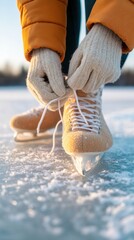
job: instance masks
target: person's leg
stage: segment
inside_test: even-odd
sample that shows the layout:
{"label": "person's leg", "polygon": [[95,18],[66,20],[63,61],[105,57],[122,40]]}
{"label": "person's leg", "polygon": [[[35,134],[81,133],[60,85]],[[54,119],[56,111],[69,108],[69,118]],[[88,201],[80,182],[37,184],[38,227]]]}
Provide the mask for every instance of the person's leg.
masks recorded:
{"label": "person's leg", "polygon": [[[86,20],[87,20],[95,3],[97,1],[95,0],[85,0],[85,6],[86,16]],[[128,56],[128,54],[124,54],[122,55],[121,64],[121,68],[122,68]]]}
{"label": "person's leg", "polygon": [[95,3],[97,1],[95,0],[85,0],[85,6],[86,16],[86,20],[87,20]]}
{"label": "person's leg", "polygon": [[68,73],[69,63],[73,54],[77,48],[79,43],[80,28],[81,18],[81,9],[80,0],[76,0],[74,1],[70,0],[68,1],[67,18],[67,29],[66,46],[66,51],[65,58],[62,64],[62,69],[63,73],[67,75]]}
{"label": "person's leg", "polygon": [[125,63],[128,56],[128,54],[123,54],[121,60],[121,69]]}

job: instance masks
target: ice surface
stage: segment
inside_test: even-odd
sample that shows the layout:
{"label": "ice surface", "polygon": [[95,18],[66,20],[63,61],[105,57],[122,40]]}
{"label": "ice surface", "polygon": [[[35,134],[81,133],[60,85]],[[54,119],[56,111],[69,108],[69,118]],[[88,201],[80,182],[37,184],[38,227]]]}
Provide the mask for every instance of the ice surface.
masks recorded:
{"label": "ice surface", "polygon": [[38,143],[15,144],[13,140],[13,135],[9,127],[9,120],[11,116],[37,104],[27,92],[23,89],[15,88],[17,89],[1,89],[0,92],[0,118],[1,122],[0,131],[1,132],[0,139],[0,240],[51,240],[55,239],[62,240],[79,240],[83,239],[98,240],[134,240],[134,89],[105,89],[103,99],[105,116],[113,134],[114,138],[114,144],[110,151],[106,153],[95,169],[94,168],[86,178],[79,175],[76,171],[69,156],[65,154],[61,146],[61,140],[58,138],[56,142],[56,149],[51,158],[48,155],[52,143],[51,138]]}

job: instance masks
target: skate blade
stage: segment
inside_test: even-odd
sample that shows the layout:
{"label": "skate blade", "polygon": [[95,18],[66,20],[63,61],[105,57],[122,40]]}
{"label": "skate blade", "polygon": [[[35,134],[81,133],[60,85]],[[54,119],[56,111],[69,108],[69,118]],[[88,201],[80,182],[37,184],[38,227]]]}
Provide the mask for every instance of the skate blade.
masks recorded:
{"label": "skate blade", "polygon": [[[14,136],[14,141],[19,143],[24,142],[29,142],[36,141],[40,140],[47,139],[51,138],[53,133],[52,131],[46,131],[38,134],[34,132],[31,131],[27,132],[19,131],[21,132],[16,132]],[[61,137],[61,133],[62,134],[60,130],[58,133],[57,131],[56,137]]]}
{"label": "skate blade", "polygon": [[75,167],[78,172],[79,173],[84,176],[87,173],[94,167],[96,166],[98,162],[101,158],[103,154],[104,153],[81,153],[83,154],[79,154],[71,155],[73,162],[73,163]]}

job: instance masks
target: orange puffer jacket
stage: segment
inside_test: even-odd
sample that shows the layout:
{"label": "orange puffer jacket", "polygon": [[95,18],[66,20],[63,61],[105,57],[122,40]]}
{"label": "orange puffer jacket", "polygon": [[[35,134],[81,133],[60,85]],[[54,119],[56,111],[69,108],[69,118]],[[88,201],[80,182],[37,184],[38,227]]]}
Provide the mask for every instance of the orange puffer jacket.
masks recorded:
{"label": "orange puffer jacket", "polygon": [[[65,53],[66,27],[66,15],[68,0],[17,0],[17,4],[20,12],[24,49],[24,53],[27,60],[30,60],[30,54],[33,49],[41,48],[42,47],[49,48],[59,53],[61,57],[61,62],[64,58]],[[123,42],[123,52],[127,52],[131,51],[134,47],[134,0],[96,0],[94,6],[87,22],[87,26],[89,30],[95,23],[100,23],[107,27],[117,34],[121,38]]]}

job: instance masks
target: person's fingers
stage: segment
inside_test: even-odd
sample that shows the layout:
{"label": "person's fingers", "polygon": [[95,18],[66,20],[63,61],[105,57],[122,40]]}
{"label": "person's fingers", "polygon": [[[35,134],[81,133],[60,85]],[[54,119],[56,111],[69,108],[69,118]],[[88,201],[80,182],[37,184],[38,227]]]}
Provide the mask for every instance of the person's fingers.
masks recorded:
{"label": "person's fingers", "polygon": [[[60,108],[64,106],[65,103],[70,96],[72,96],[73,92],[72,89],[68,88],[66,91],[66,93],[65,97],[60,100]],[[58,109],[58,101],[56,101],[54,102],[48,106],[48,109],[52,111],[54,111]]]}
{"label": "person's fingers", "polygon": [[83,89],[83,88],[85,85],[88,79],[87,69],[89,73],[90,71],[89,67],[88,70],[84,59],[82,59],[81,65],[77,68],[73,75],[68,79],[68,84],[71,88],[75,90],[79,90]]}
{"label": "person's fingers", "polygon": [[36,100],[38,98],[39,100],[39,97],[41,102],[42,98],[45,102],[49,100],[52,100],[53,96],[54,98],[59,97],[55,94],[54,94],[53,90],[50,85],[49,81],[47,81],[47,77],[45,71],[45,70],[42,65],[41,62],[36,59],[36,55],[33,56],[29,69],[26,81],[28,87],[31,92],[33,92],[34,96],[36,96]]}
{"label": "person's fingers", "polygon": [[[119,80],[120,74],[121,76],[121,71],[120,67],[116,69],[115,70],[115,71],[106,78],[105,83],[114,83],[118,78]],[[107,75],[108,75],[108,74],[107,73]]]}
{"label": "person's fingers", "polygon": [[99,82],[100,84],[102,80],[101,78],[101,75],[95,70],[91,70],[93,71],[90,71],[87,75],[88,78],[86,83],[82,90],[86,93],[90,93],[91,92],[95,90],[93,89],[97,89],[96,88],[97,83],[99,86]]}
{"label": "person's fingers", "polygon": [[[26,83],[28,83],[32,85],[38,89],[42,91],[45,87],[47,89],[45,90],[51,93],[52,91],[50,84],[48,82],[44,81],[45,77],[42,75],[46,75],[42,72],[42,73],[40,72],[38,73],[37,71],[33,72],[32,70],[31,74],[28,74],[26,81]],[[40,73],[40,75],[38,74]]]}
{"label": "person's fingers", "polygon": [[60,58],[58,54],[48,49],[46,49],[46,51],[42,54],[41,55],[41,59],[42,67],[47,76],[48,80],[48,83],[50,83],[50,85],[53,91],[54,92],[58,95],[56,96],[61,96],[65,95],[66,91],[65,87],[64,80],[61,69],[61,65]]}
{"label": "person's fingers", "polygon": [[81,49],[78,48],[73,55],[69,65],[69,68],[68,77],[71,77],[79,66],[80,66],[83,55]]}
{"label": "person's fingers", "polygon": [[57,62],[55,62],[54,67],[53,65],[51,71],[48,71],[46,72],[49,80],[50,85],[54,93],[55,91],[56,95],[60,97],[65,95],[66,91],[65,85],[64,83],[64,79],[63,75],[61,71],[61,64],[60,64]]}
{"label": "person's fingers", "polygon": [[39,78],[34,79],[31,83],[28,78],[26,82],[28,88],[30,91],[38,101],[44,104],[45,104],[52,100],[57,98],[58,97],[52,90],[49,84],[45,85],[45,84],[42,80],[42,79],[38,77]]}

